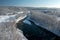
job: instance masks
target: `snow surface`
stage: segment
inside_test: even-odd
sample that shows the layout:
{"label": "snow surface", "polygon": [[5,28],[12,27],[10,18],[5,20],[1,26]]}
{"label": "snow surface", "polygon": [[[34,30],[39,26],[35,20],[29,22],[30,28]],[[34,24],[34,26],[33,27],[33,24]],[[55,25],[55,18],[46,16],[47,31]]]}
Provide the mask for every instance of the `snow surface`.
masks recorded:
{"label": "snow surface", "polygon": [[[17,14],[12,15],[1,15],[0,18],[0,23],[3,22],[11,22],[15,20],[17,20],[16,17],[16,15],[17,17],[19,13],[19,16],[22,12],[23,13],[23,11],[21,12],[17,12]],[[19,18],[22,19],[25,17],[23,16],[21,17]],[[22,15],[23,15],[24,14],[22,14]],[[25,16],[26,18],[26,15]]]}

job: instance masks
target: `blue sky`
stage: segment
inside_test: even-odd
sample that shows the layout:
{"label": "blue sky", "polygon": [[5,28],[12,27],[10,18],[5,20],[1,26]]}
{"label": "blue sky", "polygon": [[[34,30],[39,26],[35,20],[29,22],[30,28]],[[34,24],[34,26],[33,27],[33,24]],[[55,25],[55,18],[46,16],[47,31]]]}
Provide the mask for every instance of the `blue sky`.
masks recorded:
{"label": "blue sky", "polygon": [[0,0],[0,6],[23,6],[26,7],[24,6],[31,7],[60,7],[60,0]]}

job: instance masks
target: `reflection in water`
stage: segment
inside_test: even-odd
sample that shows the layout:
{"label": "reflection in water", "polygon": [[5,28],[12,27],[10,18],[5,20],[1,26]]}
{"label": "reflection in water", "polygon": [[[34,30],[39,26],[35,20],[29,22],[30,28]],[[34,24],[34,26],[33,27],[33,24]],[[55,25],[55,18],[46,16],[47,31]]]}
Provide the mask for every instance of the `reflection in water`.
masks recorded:
{"label": "reflection in water", "polygon": [[41,27],[34,24],[35,23],[29,20],[24,20],[22,24],[18,23],[17,22],[17,27],[21,30],[22,30],[24,35],[26,36],[28,40],[59,40],[60,38],[59,38],[55,35],[52,33],[48,31],[43,28],[41,28]]}

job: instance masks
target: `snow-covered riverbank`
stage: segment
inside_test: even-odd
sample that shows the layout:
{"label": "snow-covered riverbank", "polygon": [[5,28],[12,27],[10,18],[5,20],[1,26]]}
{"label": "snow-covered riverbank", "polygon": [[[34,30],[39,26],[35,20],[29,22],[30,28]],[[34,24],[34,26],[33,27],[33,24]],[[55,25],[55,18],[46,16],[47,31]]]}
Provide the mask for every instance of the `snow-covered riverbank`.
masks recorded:
{"label": "snow-covered riverbank", "polygon": [[28,39],[24,36],[22,31],[17,28],[16,23],[21,22],[26,18],[28,13],[29,13],[27,9],[18,7],[10,6],[0,6],[0,40],[26,40]]}
{"label": "snow-covered riverbank", "polygon": [[35,11],[30,12],[32,13],[30,19],[32,21],[37,25],[42,27],[43,28],[44,28],[53,33],[59,36],[60,36],[60,24],[59,26],[60,22],[60,17],[58,17],[58,16],[53,14],[53,15],[46,14],[41,12]]}

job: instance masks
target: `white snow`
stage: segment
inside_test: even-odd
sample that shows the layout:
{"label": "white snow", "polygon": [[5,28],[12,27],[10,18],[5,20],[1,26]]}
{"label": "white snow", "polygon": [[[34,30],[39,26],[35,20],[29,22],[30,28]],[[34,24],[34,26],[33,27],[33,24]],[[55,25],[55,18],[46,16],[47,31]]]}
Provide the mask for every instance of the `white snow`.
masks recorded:
{"label": "white snow", "polygon": [[19,12],[18,13],[18,14],[23,13],[23,11]]}
{"label": "white snow", "polygon": [[14,19],[16,17],[13,15],[11,16],[0,16],[0,22],[7,22]]}
{"label": "white snow", "polygon": [[[17,17],[19,13],[19,16],[22,12],[23,13],[23,11],[21,12],[17,12],[17,14],[13,15],[1,15],[0,18],[0,23],[3,22],[11,22],[15,20],[16,21],[20,20],[24,18],[25,16],[26,18],[26,15],[22,17],[20,15],[20,19],[17,18],[16,20],[16,15]],[[22,14],[22,15],[23,15],[24,14]],[[19,20],[17,20],[17,19],[18,19]]]}

